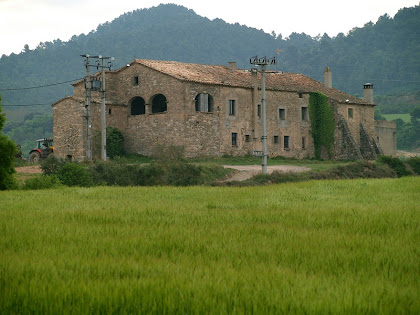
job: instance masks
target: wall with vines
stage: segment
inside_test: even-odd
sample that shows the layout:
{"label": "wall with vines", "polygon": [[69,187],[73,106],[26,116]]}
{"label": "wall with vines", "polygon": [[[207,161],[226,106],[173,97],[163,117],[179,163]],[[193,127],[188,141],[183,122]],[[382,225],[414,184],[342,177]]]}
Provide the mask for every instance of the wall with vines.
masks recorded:
{"label": "wall with vines", "polygon": [[313,141],[315,149],[315,159],[321,159],[323,155],[325,151],[330,159],[332,155],[332,149],[334,141],[335,122],[333,110],[328,101],[328,97],[324,94],[320,92],[311,92],[309,99],[309,115],[311,123]]}

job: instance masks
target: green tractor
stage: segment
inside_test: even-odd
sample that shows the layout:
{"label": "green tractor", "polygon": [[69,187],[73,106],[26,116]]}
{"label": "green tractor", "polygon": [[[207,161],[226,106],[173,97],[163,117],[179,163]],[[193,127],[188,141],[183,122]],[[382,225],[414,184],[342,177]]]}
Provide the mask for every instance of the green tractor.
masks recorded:
{"label": "green tractor", "polygon": [[42,138],[44,139],[40,139],[36,140],[37,144],[36,148],[32,149],[29,154],[29,159],[30,163],[36,163],[38,162],[42,159],[46,159],[49,155],[53,153],[54,149],[53,148],[53,139],[51,138]]}

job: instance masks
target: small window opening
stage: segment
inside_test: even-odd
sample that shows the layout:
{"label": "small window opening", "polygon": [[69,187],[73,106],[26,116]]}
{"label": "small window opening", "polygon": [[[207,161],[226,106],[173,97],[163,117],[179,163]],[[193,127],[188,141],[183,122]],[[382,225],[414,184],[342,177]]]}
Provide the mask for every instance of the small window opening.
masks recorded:
{"label": "small window opening", "polygon": [[195,110],[198,112],[213,112],[213,106],[214,108],[213,101],[213,97],[209,94],[205,93],[201,93],[197,95],[195,99]]}
{"label": "small window opening", "polygon": [[234,116],[236,113],[236,109],[235,107],[236,103],[235,105],[235,100],[229,100],[229,115]]}
{"label": "small window opening", "polygon": [[281,120],[285,120],[285,109],[283,108],[279,108],[279,119]]}
{"label": "small window opening", "polygon": [[248,135],[245,135],[245,142],[250,142],[250,135],[246,134]]}
{"label": "small window opening", "polygon": [[261,118],[261,107],[260,103],[257,107],[257,114],[258,118]]}
{"label": "small window opening", "polygon": [[109,116],[110,115],[112,115],[112,109],[108,109]]}
{"label": "small window opening", "polygon": [[290,146],[289,140],[289,136],[284,136],[284,149],[289,149],[289,144]]}
{"label": "small window opening", "polygon": [[353,118],[353,108],[348,108],[348,118]]}
{"label": "small window opening", "polygon": [[302,107],[301,110],[301,117],[302,121],[307,121],[308,119],[308,107]]}
{"label": "small window opening", "polygon": [[306,137],[302,137],[302,149],[306,149]]}
{"label": "small window opening", "polygon": [[238,134],[236,133],[232,133],[232,146],[237,146],[237,138]]}
{"label": "small window opening", "polygon": [[279,138],[276,134],[273,138],[273,140],[274,144],[278,144],[279,142]]}
{"label": "small window opening", "polygon": [[133,85],[135,86],[139,85],[139,77],[137,76],[136,75],[133,79]]}
{"label": "small window opening", "polygon": [[299,98],[303,98],[303,93],[299,93]]}

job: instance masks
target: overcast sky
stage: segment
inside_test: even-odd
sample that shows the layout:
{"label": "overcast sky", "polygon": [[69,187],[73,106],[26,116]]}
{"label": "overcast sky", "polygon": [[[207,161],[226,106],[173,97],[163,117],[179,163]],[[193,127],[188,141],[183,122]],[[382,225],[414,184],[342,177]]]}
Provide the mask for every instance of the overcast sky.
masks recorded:
{"label": "overcast sky", "polygon": [[263,30],[269,34],[273,31],[286,37],[292,32],[304,32],[312,36],[326,33],[332,37],[341,32],[345,34],[354,27],[360,27],[369,21],[376,22],[379,17],[386,13],[393,17],[400,8],[419,5],[419,0],[348,0],[344,1],[336,0],[265,0],[261,1],[237,0],[175,0],[169,1],[145,0],[0,0],[0,54],[20,53],[26,43],[32,50],[41,42],[52,41],[59,38],[64,41],[69,40],[73,35],[86,34],[95,29],[97,25],[114,19],[126,12],[159,5],[161,3],[175,3],[194,10],[198,14],[212,19],[220,18],[229,23],[238,23]]}

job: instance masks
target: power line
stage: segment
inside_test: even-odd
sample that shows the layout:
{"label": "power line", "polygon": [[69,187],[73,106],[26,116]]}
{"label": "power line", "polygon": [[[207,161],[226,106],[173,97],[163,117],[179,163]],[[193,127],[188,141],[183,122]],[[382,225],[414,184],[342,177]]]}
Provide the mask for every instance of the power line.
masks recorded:
{"label": "power line", "polygon": [[47,87],[64,84],[67,83],[77,81],[84,79],[85,78],[80,78],[76,79],[70,80],[67,81],[50,84],[46,85],[38,86],[28,87],[18,88],[14,88],[0,89],[0,91],[12,91],[25,90],[41,88]]}
{"label": "power line", "polygon": [[50,105],[53,103],[42,103],[38,104],[5,104],[7,105],[2,104],[1,107],[21,107],[38,106],[43,106]]}

